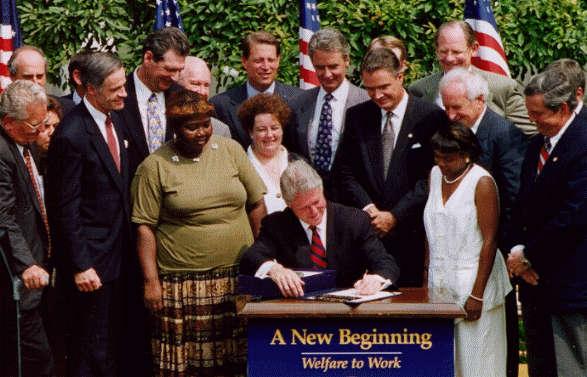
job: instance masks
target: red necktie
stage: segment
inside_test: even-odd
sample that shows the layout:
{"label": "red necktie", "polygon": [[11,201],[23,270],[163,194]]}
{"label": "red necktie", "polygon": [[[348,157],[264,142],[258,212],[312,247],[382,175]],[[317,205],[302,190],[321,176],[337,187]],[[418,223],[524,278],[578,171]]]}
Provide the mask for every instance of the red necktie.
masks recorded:
{"label": "red necktie", "polygon": [[111,119],[109,115],[107,115],[105,124],[106,126],[106,130],[108,146],[118,170],[120,173],[120,160],[117,149],[116,140],[114,136],[113,129],[113,125]]}
{"label": "red necktie", "polygon": [[25,159],[26,166],[33,184],[33,185],[41,211],[43,220],[47,233],[48,238],[47,253],[47,257],[50,257],[51,253],[51,240],[49,231],[49,227],[47,215],[43,199],[42,197],[34,175],[32,162],[30,156],[29,148],[25,146],[23,150],[23,154]]}
{"label": "red necktie", "polygon": [[545,138],[545,142],[542,147],[540,151],[536,177],[537,178],[544,166],[549,156],[549,152],[551,147],[550,143],[549,138]]}
{"label": "red necktie", "polygon": [[312,230],[311,257],[313,268],[317,270],[326,268],[326,253],[318,231],[315,226],[310,226],[310,230]]}

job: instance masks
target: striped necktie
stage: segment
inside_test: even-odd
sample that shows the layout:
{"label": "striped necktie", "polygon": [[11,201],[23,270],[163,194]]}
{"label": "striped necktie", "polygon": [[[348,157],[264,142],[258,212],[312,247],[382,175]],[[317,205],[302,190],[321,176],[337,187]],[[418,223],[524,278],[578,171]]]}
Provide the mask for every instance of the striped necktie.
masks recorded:
{"label": "striped necktie", "polygon": [[545,141],[540,151],[538,164],[537,169],[536,178],[538,177],[546,162],[549,156],[551,145],[549,139],[550,138],[545,138]]}
{"label": "striped necktie", "polygon": [[310,226],[310,230],[312,230],[311,256],[312,263],[313,265],[313,269],[317,270],[326,268],[326,254],[325,249],[320,237],[318,230],[315,226]]}

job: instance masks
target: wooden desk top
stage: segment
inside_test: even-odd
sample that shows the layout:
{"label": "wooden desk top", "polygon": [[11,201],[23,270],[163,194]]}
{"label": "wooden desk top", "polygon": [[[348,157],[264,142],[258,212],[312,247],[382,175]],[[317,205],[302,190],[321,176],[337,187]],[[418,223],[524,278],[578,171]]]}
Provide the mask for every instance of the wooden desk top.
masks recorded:
{"label": "wooden desk top", "polygon": [[334,318],[338,317],[347,318],[437,318],[452,319],[465,317],[465,312],[453,302],[426,288],[400,288],[401,295],[396,296],[376,301],[368,302],[357,305],[349,305],[342,303],[293,299],[274,299],[258,302],[248,302],[238,314],[248,318]]}

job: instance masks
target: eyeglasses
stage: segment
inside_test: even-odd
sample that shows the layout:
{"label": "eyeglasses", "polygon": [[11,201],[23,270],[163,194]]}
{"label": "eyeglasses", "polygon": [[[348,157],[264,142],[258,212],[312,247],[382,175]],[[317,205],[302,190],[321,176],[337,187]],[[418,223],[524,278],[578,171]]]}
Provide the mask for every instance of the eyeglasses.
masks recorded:
{"label": "eyeglasses", "polygon": [[22,122],[26,125],[32,129],[36,131],[40,129],[41,127],[45,126],[47,121],[45,120],[44,120],[39,123],[35,125],[31,124],[26,121],[22,120],[21,122]]}

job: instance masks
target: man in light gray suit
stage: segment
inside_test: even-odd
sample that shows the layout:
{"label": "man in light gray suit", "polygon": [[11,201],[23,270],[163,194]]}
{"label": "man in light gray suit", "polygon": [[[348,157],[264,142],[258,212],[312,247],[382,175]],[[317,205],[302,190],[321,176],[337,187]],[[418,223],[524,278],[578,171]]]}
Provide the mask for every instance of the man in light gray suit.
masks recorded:
{"label": "man in light gray suit", "polygon": [[319,87],[304,91],[292,99],[289,103],[292,113],[289,128],[283,142],[289,150],[306,158],[324,179],[325,191],[328,199],[336,201],[336,197],[330,177],[330,173],[344,130],[346,112],[348,108],[369,100],[367,92],[350,83],[345,76],[349,63],[350,48],[346,39],[339,30],[326,28],[315,33],[310,40],[308,47],[308,54],[311,60],[320,83]]}

